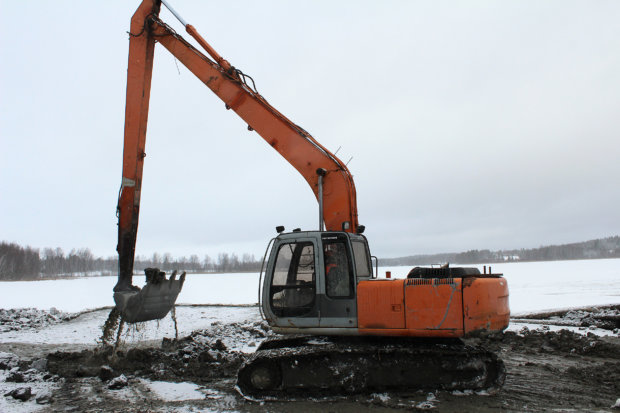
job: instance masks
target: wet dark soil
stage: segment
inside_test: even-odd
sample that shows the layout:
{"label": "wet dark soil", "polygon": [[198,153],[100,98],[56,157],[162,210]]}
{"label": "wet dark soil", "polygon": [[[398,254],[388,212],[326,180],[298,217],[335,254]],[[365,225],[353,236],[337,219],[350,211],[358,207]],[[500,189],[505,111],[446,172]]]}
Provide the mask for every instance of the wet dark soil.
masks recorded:
{"label": "wet dark soil", "polygon": [[49,371],[62,377],[72,379],[83,377],[99,377],[102,373],[102,367],[106,366],[111,368],[113,377],[123,374],[127,376],[137,376],[154,380],[177,381],[191,381],[197,383],[206,383],[226,377],[234,377],[242,362],[247,358],[246,354],[235,351],[229,351],[219,339],[212,344],[195,340],[202,335],[197,332],[180,340],[174,340],[164,339],[160,347],[132,348],[125,350],[114,350],[112,346],[106,346],[92,350],[86,349],[79,352],[72,352],[62,351],[51,353],[47,356]]}

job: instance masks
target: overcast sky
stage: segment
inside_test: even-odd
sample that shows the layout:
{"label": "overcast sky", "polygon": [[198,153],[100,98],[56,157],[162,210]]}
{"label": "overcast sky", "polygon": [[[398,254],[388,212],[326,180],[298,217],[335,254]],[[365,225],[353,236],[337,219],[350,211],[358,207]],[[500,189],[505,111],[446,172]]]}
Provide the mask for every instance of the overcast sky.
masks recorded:
{"label": "overcast sky", "polygon": [[[226,2],[171,0],[174,8],[235,66],[252,75],[265,99],[329,148],[348,164],[356,182],[360,223],[364,224],[373,254],[383,257],[488,248],[508,249],[579,241],[620,234],[620,1],[507,1],[483,2],[389,1],[244,1]],[[96,255],[115,256],[117,229],[115,211],[121,175],[129,20],[139,1],[1,1],[0,16],[0,239],[34,247],[90,248]],[[178,257],[229,252],[262,254],[276,227],[317,229],[318,207],[312,192],[301,176],[257,135],[162,47],[157,45],[151,97],[137,254],[170,253]],[[170,13],[162,10],[161,17],[183,32]]]}

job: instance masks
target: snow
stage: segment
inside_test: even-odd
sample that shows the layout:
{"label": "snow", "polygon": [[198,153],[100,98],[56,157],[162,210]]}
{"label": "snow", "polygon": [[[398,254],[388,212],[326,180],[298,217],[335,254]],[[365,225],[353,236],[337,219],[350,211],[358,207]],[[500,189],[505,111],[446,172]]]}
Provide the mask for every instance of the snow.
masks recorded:
{"label": "snow", "polygon": [[538,311],[620,303],[620,259],[608,259],[606,260],[589,260],[499,264],[493,266],[494,271],[503,272],[508,282],[511,295],[510,302],[513,315]]}
{"label": "snow", "polygon": [[534,323],[521,320],[511,320],[509,325],[506,331],[510,331],[518,333],[522,333],[526,329],[532,331],[537,330],[544,331],[557,332],[561,330],[567,330],[579,334],[585,334],[590,333],[599,336],[618,336],[614,331],[593,327],[582,327],[562,325],[554,325],[552,320],[548,320],[540,322]]}
{"label": "snow", "polygon": [[[94,309],[113,305],[113,288],[116,283],[116,277],[104,276],[72,279],[32,281],[3,282],[0,291],[0,308],[19,308],[34,307],[47,310],[53,307],[65,312],[78,312],[87,309]],[[258,273],[233,273],[231,274],[188,274],[182,291],[176,303],[197,304],[252,304],[257,303],[258,287]],[[144,285],[144,276],[134,276],[134,284],[140,286]]]}
{"label": "snow", "polygon": [[166,401],[200,400],[205,398],[205,393],[201,392],[201,387],[197,384],[186,382],[179,382],[153,381],[142,379],[139,380],[153,392],[158,399]]}
{"label": "snow", "polygon": [[[493,272],[502,272],[509,283],[511,313],[515,315],[548,310],[620,303],[620,259],[585,260],[491,264]],[[22,308],[33,307],[46,310],[54,307],[65,312],[76,312],[113,305],[112,289],[116,281],[115,277],[90,277],[80,279],[21,282],[3,282],[0,291],[0,308]],[[176,303],[181,304],[254,304],[258,302],[258,273],[234,273],[230,274],[188,274],[184,287]],[[380,278],[385,277],[385,271],[392,271],[392,278],[405,278],[411,267],[406,266],[380,268]],[[136,275],[134,284],[142,286],[144,277]]]}
{"label": "snow", "polygon": [[[77,344],[96,345],[102,334],[101,328],[108,316],[109,310],[105,309],[86,313],[72,320],[48,326],[46,328],[28,329],[0,332],[0,343],[21,342],[36,344],[45,344],[54,343],[58,345],[67,344]],[[252,323],[260,320],[260,315],[257,307],[185,307],[181,306],[176,308],[178,323],[178,332],[180,337],[186,336],[196,330],[211,328],[216,328],[213,323],[229,324],[234,322],[239,323]],[[126,327],[123,337],[123,341],[128,344],[152,340],[161,341],[162,337],[174,338],[175,334],[173,319],[169,315],[157,322],[140,323]],[[256,349],[243,342],[230,343],[222,337],[225,345],[233,350],[252,352]],[[239,343],[243,344],[240,348]]]}
{"label": "snow", "polygon": [[[226,405],[227,399],[231,397],[215,390],[189,382],[179,382],[157,381],[139,378],[131,383],[124,389],[108,391],[108,395],[131,402],[133,400],[141,398],[154,398],[159,400],[164,403],[203,400],[207,399],[220,400]],[[188,405],[177,405],[173,408],[162,405],[161,409],[153,410],[155,411],[170,412],[170,411],[181,412],[188,412],[215,413],[216,411],[203,406],[199,407]]]}

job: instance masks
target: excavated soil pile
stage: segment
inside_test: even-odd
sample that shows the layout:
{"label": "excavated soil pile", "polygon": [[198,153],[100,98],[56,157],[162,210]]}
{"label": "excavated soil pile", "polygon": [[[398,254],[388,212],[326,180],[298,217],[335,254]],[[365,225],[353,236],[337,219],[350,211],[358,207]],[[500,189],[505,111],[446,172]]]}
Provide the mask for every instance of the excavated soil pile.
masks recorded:
{"label": "excavated soil pile", "polygon": [[617,334],[620,332],[620,305],[606,305],[608,306],[591,307],[587,307],[579,309],[573,309],[526,315],[519,318],[515,318],[515,321],[531,321],[539,324],[547,322],[559,326],[572,326],[584,328],[598,328],[611,331]]}
{"label": "excavated soil pile", "polygon": [[[126,351],[122,350],[114,351],[112,346],[91,350],[83,350],[79,352],[56,352],[47,356],[49,372],[70,379],[81,377],[114,377],[120,374],[138,376],[155,380],[204,382],[225,377],[233,377],[241,364],[249,355],[240,352],[228,350],[222,341],[212,336],[208,336],[201,332],[194,333],[177,341],[165,338],[159,348],[132,348]],[[266,335],[260,328],[256,328],[256,336]]]}
{"label": "excavated soil pile", "polygon": [[78,316],[77,314],[68,313],[64,313],[54,308],[48,311],[32,308],[10,309],[0,309],[0,332],[19,331],[26,329],[40,328],[70,320]]}

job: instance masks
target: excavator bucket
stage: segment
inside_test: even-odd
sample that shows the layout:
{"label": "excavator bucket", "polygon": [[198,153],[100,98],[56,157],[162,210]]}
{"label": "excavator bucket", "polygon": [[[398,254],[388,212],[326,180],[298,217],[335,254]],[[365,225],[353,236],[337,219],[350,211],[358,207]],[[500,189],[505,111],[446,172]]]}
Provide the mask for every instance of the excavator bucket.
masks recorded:
{"label": "excavator bucket", "polygon": [[134,323],[160,319],[164,318],[172,309],[181,290],[185,279],[186,274],[184,271],[178,280],[176,278],[176,272],[175,270],[169,279],[165,279],[165,273],[161,272],[157,269],[145,269],[146,277],[146,285],[141,289],[135,287],[130,291],[118,291],[114,293],[114,298],[116,306],[120,312],[123,321],[130,323]]}

